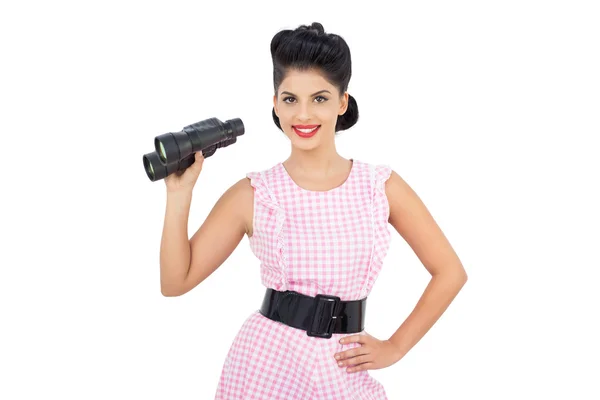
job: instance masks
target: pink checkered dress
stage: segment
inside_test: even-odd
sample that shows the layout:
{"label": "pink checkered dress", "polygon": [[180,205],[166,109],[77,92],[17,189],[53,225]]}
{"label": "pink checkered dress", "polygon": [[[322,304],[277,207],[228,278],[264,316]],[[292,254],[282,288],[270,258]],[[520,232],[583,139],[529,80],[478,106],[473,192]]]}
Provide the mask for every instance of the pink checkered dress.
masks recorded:
{"label": "pink checkered dress", "polygon": [[[389,206],[385,192],[385,182],[391,174],[390,166],[374,165],[354,160],[348,179],[340,186],[328,191],[312,191],[301,188],[293,181],[281,162],[265,171],[247,173],[255,190],[253,234],[249,241],[252,251],[260,261],[262,285],[281,291],[292,290],[309,295],[326,294],[339,296],[343,300],[357,300],[367,296],[376,280],[389,246],[390,236],[388,229]],[[388,400],[383,385],[369,375],[369,370],[348,373],[345,367],[338,367],[334,353],[360,346],[359,342],[341,345],[339,339],[353,334],[335,334],[329,339],[308,336],[305,331],[270,320],[259,313],[258,309],[246,319],[234,340],[224,363],[215,398],[219,400],[326,400]],[[369,307],[367,302],[366,316],[376,314]]]}

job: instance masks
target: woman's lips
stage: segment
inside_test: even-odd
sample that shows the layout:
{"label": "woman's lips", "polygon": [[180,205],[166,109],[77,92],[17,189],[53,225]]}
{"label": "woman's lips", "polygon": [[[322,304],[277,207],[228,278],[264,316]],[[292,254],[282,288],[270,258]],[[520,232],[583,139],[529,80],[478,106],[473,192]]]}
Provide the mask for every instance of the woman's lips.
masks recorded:
{"label": "woman's lips", "polygon": [[309,138],[315,135],[319,129],[321,125],[294,125],[293,128],[294,132],[299,136],[305,138]]}

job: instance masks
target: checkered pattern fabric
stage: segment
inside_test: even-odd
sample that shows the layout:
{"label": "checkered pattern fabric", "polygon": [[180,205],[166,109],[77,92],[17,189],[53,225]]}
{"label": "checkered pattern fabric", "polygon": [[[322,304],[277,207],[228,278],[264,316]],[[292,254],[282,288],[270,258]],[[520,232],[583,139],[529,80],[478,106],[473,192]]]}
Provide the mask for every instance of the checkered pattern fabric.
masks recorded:
{"label": "checkered pattern fabric", "polygon": [[[343,300],[355,300],[367,297],[377,278],[389,247],[390,235],[388,228],[389,206],[385,192],[385,182],[391,174],[391,167],[354,160],[347,180],[340,186],[328,191],[311,191],[298,186],[289,175],[281,162],[268,170],[246,174],[255,190],[253,234],[249,241],[252,251],[260,261],[261,280],[264,286],[282,291],[291,290],[312,296],[319,294],[337,295]],[[327,400],[388,400],[383,385],[369,375],[369,371],[347,372],[345,367],[339,367],[334,357],[335,353],[360,346],[359,342],[341,345],[339,339],[353,334],[335,334],[329,339],[308,336],[306,332],[269,319],[261,315],[257,310],[245,320],[233,342],[224,363],[215,399],[220,400]],[[370,313],[367,300],[366,322]]]}

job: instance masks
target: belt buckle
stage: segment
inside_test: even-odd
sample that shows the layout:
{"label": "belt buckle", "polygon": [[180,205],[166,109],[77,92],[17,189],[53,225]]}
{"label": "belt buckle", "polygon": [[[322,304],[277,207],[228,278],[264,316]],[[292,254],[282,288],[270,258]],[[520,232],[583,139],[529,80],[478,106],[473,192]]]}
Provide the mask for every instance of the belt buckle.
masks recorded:
{"label": "belt buckle", "polygon": [[307,331],[307,335],[312,337],[331,338],[335,319],[338,317],[334,315],[341,300],[340,297],[320,294],[315,295],[315,304],[314,311],[311,317],[311,321],[309,329]]}

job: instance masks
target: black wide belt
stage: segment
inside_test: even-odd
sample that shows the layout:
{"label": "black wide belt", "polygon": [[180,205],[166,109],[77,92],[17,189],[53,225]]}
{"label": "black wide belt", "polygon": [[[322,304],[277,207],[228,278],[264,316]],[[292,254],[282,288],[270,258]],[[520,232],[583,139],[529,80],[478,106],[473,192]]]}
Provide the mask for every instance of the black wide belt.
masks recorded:
{"label": "black wide belt", "polygon": [[331,338],[333,333],[358,333],[363,330],[366,311],[366,298],[349,301],[341,301],[339,297],[320,294],[314,297],[309,296],[293,291],[278,291],[271,288],[267,288],[262,305],[259,311],[262,315],[274,321],[280,322],[292,327],[305,330],[308,336]]}

